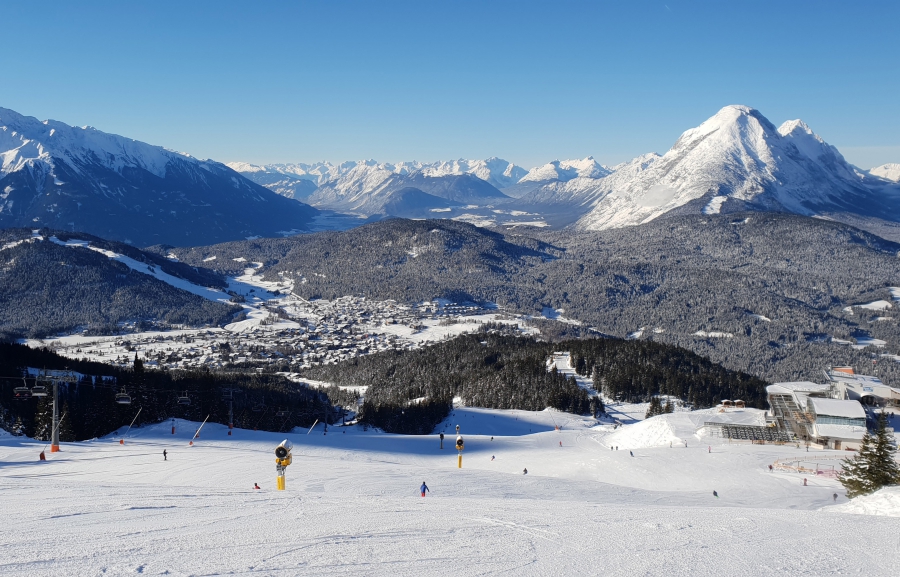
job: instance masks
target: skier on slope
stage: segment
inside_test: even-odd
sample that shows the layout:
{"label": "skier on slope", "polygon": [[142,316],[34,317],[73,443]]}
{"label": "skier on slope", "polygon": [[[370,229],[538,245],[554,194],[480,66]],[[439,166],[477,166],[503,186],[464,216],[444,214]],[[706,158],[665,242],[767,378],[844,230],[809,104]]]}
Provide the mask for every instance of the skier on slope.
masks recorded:
{"label": "skier on slope", "polygon": [[256,483],[254,483],[254,487],[253,488],[254,490],[258,490],[261,489],[259,485]]}
{"label": "skier on slope", "polygon": [[714,490],[713,493],[714,497],[719,498],[717,491]]}
{"label": "skier on slope", "polygon": [[523,474],[526,475],[527,475],[528,471],[527,472],[527,468],[524,468],[523,470]]}
{"label": "skier on slope", "polygon": [[629,451],[630,456],[633,457],[634,457],[633,452],[631,451]]}
{"label": "skier on slope", "polygon": [[167,459],[167,452],[164,448],[163,454],[164,458],[164,461],[168,460]]}
{"label": "skier on slope", "polygon": [[423,482],[420,488],[421,495],[424,499],[426,492],[431,492],[424,481]]}

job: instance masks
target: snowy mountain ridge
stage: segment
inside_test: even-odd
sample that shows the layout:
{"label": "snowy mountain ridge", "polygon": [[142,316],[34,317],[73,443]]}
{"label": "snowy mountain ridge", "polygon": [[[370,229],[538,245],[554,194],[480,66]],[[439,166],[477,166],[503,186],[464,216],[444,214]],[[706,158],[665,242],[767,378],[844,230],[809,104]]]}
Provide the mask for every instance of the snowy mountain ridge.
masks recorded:
{"label": "snowy mountain ridge", "polygon": [[111,239],[146,245],[159,243],[176,244],[209,243],[308,228],[317,211],[298,202],[287,199],[245,178],[223,164],[210,160],[199,160],[189,155],[88,127],[74,127],[52,119],[43,121],[0,107],[0,227],[31,226],[84,231]]}
{"label": "snowy mountain ridge", "polygon": [[64,160],[75,170],[86,164],[97,163],[120,173],[127,167],[137,167],[165,179],[167,164],[174,158],[184,159],[202,164],[205,163],[186,154],[113,134],[102,132],[90,126],[76,127],[53,120],[40,121],[5,108],[0,108],[0,168],[0,178],[27,167],[33,170],[49,170],[51,175],[55,158]]}
{"label": "snowy mountain ridge", "polygon": [[900,181],[900,163],[889,163],[870,169],[869,173],[880,178],[896,182]]}
{"label": "snowy mountain ridge", "polygon": [[576,228],[595,230],[643,223],[672,211],[714,213],[748,209],[784,211],[810,216],[847,213],[896,222],[900,214],[896,210],[899,198],[896,189],[886,188],[883,180],[875,179],[846,162],[840,153],[799,120],[787,121],[778,129],[758,111],[747,106],[733,105],[725,107],[698,127],[687,130],[663,156],[637,166],[633,161],[599,181],[596,187],[584,191],[583,196],[591,200],[594,207],[577,222]]}
{"label": "snowy mountain ridge", "polygon": [[[225,165],[247,176],[260,173],[275,173],[313,181],[318,185],[333,183],[342,189],[348,186],[345,180],[357,181],[361,179],[376,185],[390,174],[404,175],[419,172],[429,177],[435,177],[470,174],[488,182],[499,189],[518,182],[528,171],[500,158],[493,157],[483,160],[471,160],[463,159],[425,163],[417,161],[407,161],[396,163],[380,163],[374,160],[349,161],[338,164],[328,162],[275,164],[258,165],[242,162],[230,162]],[[370,172],[377,175],[374,179],[365,172]]]}

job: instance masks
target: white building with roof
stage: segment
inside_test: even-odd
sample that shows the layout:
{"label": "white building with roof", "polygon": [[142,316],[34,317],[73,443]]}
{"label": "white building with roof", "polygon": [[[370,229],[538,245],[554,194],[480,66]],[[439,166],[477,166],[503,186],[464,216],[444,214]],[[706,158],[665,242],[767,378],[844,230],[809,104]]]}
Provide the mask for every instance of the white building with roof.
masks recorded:
{"label": "white building with roof", "polygon": [[866,413],[859,401],[846,399],[843,390],[833,381],[823,384],[802,381],[777,383],[767,386],[767,396],[770,407],[767,419],[782,430],[797,439],[826,448],[858,448],[866,431]]}
{"label": "white building with roof", "polygon": [[811,431],[813,440],[824,447],[836,449],[847,448],[858,448],[866,432],[866,413],[860,402],[853,400],[841,400],[825,398],[809,398],[807,408],[812,421]]}
{"label": "white building with roof", "polygon": [[856,374],[852,367],[836,367],[825,372],[826,379],[834,386],[841,398],[859,401],[862,405],[886,407],[884,406],[900,407],[900,388],[888,386],[878,378],[874,376]]}

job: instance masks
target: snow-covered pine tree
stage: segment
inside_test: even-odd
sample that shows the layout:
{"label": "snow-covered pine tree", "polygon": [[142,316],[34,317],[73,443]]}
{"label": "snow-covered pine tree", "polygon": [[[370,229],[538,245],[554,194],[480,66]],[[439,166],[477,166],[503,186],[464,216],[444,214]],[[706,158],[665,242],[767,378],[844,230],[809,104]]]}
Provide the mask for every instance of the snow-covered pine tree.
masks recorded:
{"label": "snow-covered pine tree", "polygon": [[37,402],[34,417],[34,431],[33,438],[37,440],[47,441],[51,440],[53,414],[51,397],[41,397]]}
{"label": "snow-covered pine tree", "polygon": [[72,419],[73,415],[70,413],[68,402],[65,402],[60,413],[59,436],[59,440],[62,442],[74,442],[76,439],[72,423]]}
{"label": "snow-covered pine tree", "polygon": [[25,434],[25,427],[20,416],[17,416],[15,422],[12,427],[11,431],[10,431],[13,436],[21,436]]}
{"label": "snow-covered pine tree", "polygon": [[900,466],[895,459],[896,448],[891,444],[887,429],[887,421],[885,413],[881,413],[878,420],[877,428],[874,439],[874,449],[872,455],[871,466],[869,470],[872,483],[876,490],[888,485],[900,484]]}
{"label": "snow-covered pine tree", "polygon": [[664,410],[660,400],[657,396],[653,396],[650,401],[650,404],[646,413],[645,418],[650,418],[662,414]]}

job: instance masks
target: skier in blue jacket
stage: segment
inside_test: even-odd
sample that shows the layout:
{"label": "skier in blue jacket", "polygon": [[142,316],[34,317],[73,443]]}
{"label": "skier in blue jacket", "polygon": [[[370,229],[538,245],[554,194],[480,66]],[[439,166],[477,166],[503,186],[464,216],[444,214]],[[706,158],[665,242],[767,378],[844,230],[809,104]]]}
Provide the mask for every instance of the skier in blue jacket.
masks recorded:
{"label": "skier in blue jacket", "polygon": [[427,486],[424,481],[423,482],[420,488],[421,496],[424,498],[427,491],[430,492],[429,488]]}

